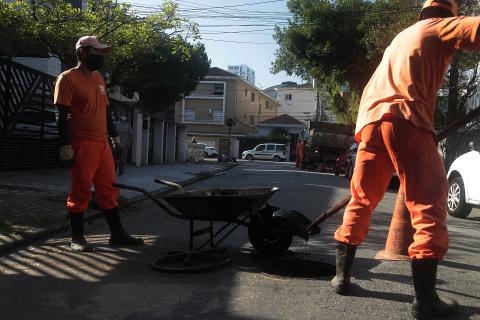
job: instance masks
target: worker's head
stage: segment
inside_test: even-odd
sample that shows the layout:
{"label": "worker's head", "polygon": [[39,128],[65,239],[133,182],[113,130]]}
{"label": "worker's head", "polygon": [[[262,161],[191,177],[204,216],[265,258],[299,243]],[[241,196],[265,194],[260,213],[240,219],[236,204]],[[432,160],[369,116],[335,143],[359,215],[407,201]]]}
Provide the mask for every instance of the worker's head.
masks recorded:
{"label": "worker's head", "polygon": [[125,112],[121,112],[120,115],[120,120],[123,121],[127,121],[128,118],[126,113]]}
{"label": "worker's head", "polygon": [[104,58],[104,54],[108,53],[112,50],[110,47],[99,42],[95,36],[84,36],[79,39],[76,44],[76,53],[77,59],[80,63],[84,64],[90,71],[95,71],[101,68],[103,64]]}
{"label": "worker's head", "polygon": [[458,6],[454,0],[426,0],[420,13],[419,20],[422,20],[432,18],[440,18],[453,17],[458,15]]}

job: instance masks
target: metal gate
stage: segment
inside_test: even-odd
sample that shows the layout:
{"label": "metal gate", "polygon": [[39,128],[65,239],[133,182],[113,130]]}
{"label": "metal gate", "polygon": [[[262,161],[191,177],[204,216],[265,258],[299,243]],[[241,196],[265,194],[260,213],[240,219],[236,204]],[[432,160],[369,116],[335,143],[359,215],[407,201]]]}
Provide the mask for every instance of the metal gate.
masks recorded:
{"label": "metal gate", "polygon": [[57,113],[53,104],[54,77],[6,59],[0,58],[0,170],[15,170],[48,168],[55,167],[58,162],[58,134],[56,122]]}
{"label": "metal gate", "polygon": [[[0,58],[0,171],[11,170],[40,169],[57,167],[59,162],[58,155],[58,134],[57,123],[58,113],[53,103],[54,85],[56,78],[52,76],[4,58]],[[110,102],[115,116],[121,108],[131,114],[132,108],[110,98]]]}

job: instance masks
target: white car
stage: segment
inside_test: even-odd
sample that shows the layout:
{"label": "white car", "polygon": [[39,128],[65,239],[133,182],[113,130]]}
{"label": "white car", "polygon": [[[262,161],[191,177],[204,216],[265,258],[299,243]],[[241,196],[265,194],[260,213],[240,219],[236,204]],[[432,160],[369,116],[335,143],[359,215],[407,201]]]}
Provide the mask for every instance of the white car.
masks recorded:
{"label": "white car", "polygon": [[242,159],[251,160],[272,160],[277,162],[286,160],[286,147],[284,144],[266,143],[264,144],[258,144],[255,148],[251,150],[247,150],[242,153]]}
{"label": "white car", "polygon": [[205,149],[204,153],[204,157],[206,158],[217,157],[218,155],[218,150],[215,148],[207,145],[203,143],[198,143],[199,145],[203,145]]}
{"label": "white car", "polygon": [[480,157],[479,148],[475,148],[472,142],[471,144],[471,151],[460,156],[453,162],[447,174],[449,184],[448,197],[448,204],[447,211],[452,216],[460,218],[466,218],[470,213],[473,207],[480,207]]}

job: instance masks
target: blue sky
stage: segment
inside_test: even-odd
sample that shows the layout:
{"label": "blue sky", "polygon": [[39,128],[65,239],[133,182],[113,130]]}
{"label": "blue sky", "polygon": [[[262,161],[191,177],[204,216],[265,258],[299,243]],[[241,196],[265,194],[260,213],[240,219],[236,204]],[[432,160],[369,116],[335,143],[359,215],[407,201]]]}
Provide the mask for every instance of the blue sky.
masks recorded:
{"label": "blue sky", "polygon": [[[274,75],[270,73],[271,63],[274,59],[274,54],[277,47],[272,37],[274,25],[280,23],[286,23],[288,15],[287,0],[227,0],[223,1],[215,0],[175,0],[179,5],[181,15],[191,18],[198,22],[207,53],[212,61],[212,66],[226,69],[229,64],[247,64],[256,71],[256,83],[258,87],[265,88],[286,81],[293,81],[302,82],[299,78],[282,73]],[[162,1],[146,0],[125,1],[133,4],[133,9],[140,9],[134,5],[158,6]],[[260,4],[253,3],[268,2]]]}

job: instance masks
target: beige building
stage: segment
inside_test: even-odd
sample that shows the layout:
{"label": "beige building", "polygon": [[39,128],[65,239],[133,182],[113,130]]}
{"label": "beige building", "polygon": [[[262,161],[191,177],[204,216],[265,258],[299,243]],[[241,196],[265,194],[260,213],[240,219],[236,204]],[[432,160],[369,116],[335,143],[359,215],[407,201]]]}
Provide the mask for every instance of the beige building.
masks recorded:
{"label": "beige building", "polygon": [[175,116],[175,122],[187,126],[187,140],[195,137],[196,141],[218,148],[220,153],[227,153],[230,148],[230,154],[238,157],[238,138],[249,136],[256,136],[258,132],[257,123],[277,116],[277,109],[280,104],[271,97],[242,78],[236,75],[219,68],[214,67],[210,69],[206,77],[198,84],[197,88],[176,105]]}
{"label": "beige building", "polygon": [[336,123],[336,117],[329,109],[327,100],[324,94],[319,94],[318,101],[318,105],[316,99],[316,90],[311,83],[300,84],[288,81],[276,86],[271,87],[264,90],[270,96],[278,101],[281,105],[278,110],[278,114],[286,114],[304,123],[308,126],[310,122],[319,118],[323,111],[323,118],[328,122]]}

